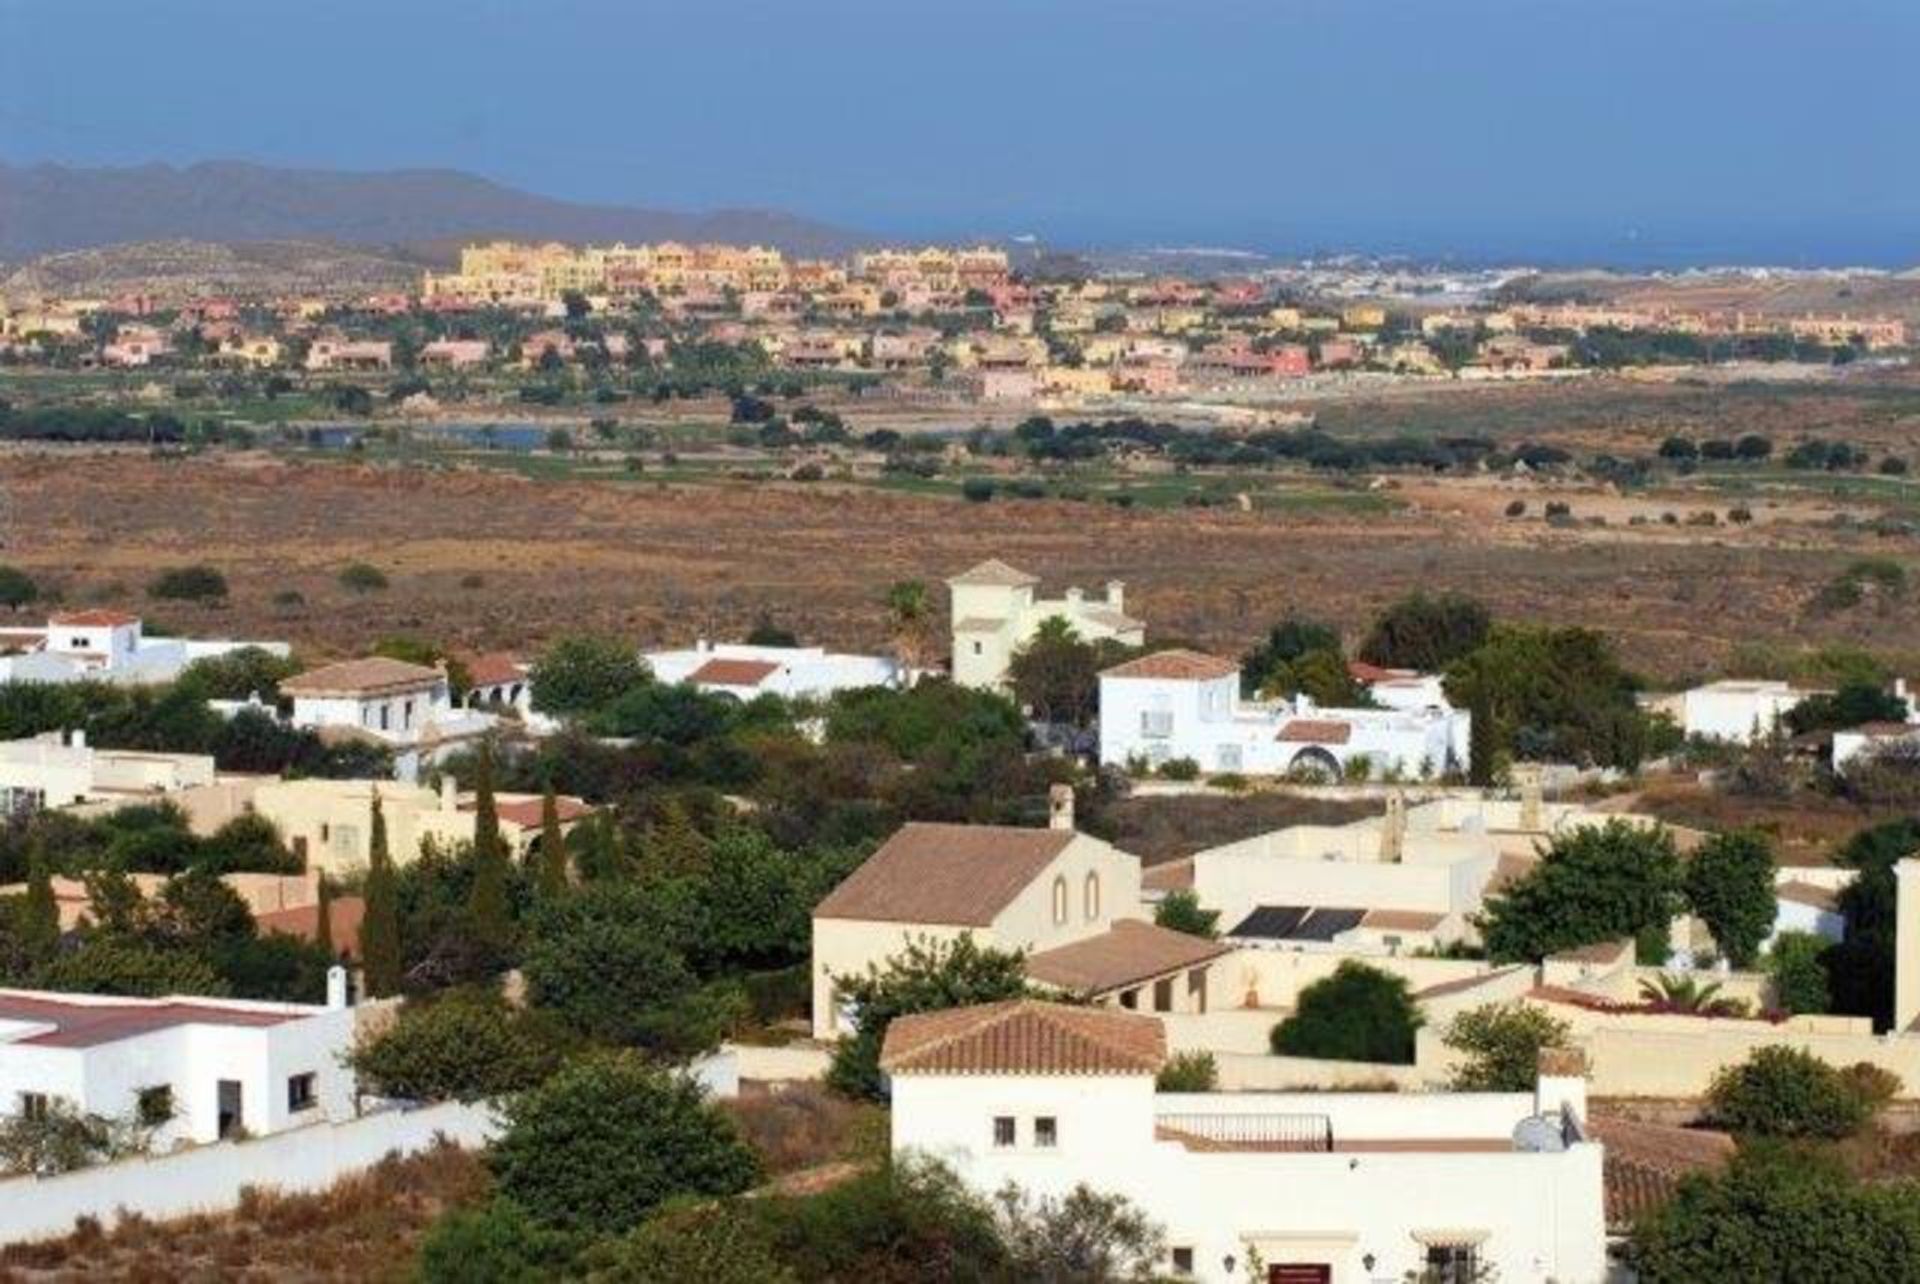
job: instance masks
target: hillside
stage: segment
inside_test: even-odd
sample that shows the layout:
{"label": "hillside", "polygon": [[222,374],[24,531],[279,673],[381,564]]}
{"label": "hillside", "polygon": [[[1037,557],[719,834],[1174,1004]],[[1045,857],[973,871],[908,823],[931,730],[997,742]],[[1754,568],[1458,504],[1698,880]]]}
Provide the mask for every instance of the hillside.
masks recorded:
{"label": "hillside", "polygon": [[282,169],[225,160],[178,167],[157,164],[126,168],[0,165],[0,262],[57,252],[145,241],[332,241],[365,246],[409,245],[495,235],[585,242],[676,240],[771,244],[796,255],[834,254],[851,248],[862,239],[847,230],[777,211],[733,210],[690,212],[571,203],[517,190],[467,173],[436,169],[366,172]]}
{"label": "hillside", "polygon": [[10,270],[0,269],[0,299],[48,295],[94,297],[146,292],[167,299],[216,296],[262,297],[306,293],[328,294],[413,288],[425,264],[415,256],[392,251],[316,242],[264,241],[217,244],[187,239],[131,243],[38,256]]}

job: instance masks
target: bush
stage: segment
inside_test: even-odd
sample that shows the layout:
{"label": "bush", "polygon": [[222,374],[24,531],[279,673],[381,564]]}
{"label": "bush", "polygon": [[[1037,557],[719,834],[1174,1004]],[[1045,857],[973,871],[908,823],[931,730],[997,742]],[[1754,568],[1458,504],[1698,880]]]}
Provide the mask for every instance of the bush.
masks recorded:
{"label": "bush", "polygon": [[1174,1054],[1163,1065],[1156,1078],[1156,1091],[1163,1092],[1208,1093],[1216,1091],[1218,1082],[1217,1065],[1214,1057],[1210,1052],[1191,1050]]}
{"label": "bush", "polygon": [[1539,1056],[1544,1049],[1569,1047],[1571,1026],[1541,1010],[1517,1001],[1508,1003],[1490,1003],[1456,1014],[1442,1037],[1448,1047],[1464,1054],[1466,1058],[1454,1071],[1451,1088],[1461,1092],[1531,1092],[1537,1083]]}
{"label": "bush", "polygon": [[633,883],[594,883],[538,904],[526,923],[522,962],[529,1002],[586,1038],[683,1052],[709,1046],[719,1032],[698,991],[698,981],[685,959],[689,932],[670,918],[675,911],[651,890]]}
{"label": "bush", "polygon": [[1194,891],[1182,889],[1169,892],[1156,907],[1154,919],[1156,925],[1191,935],[1210,939],[1217,936],[1219,911],[1203,910]]}
{"label": "bush", "polygon": [[996,485],[991,479],[974,477],[966,479],[963,483],[961,489],[962,496],[966,501],[974,503],[983,503],[992,499],[996,492]]}
{"label": "bush", "polygon": [[1830,1011],[1832,1003],[1824,958],[1831,946],[1825,938],[1809,932],[1785,932],[1775,939],[1766,961],[1766,970],[1772,977],[1774,1005],[1790,1014],[1822,1014]]}
{"label": "bush", "polygon": [[204,601],[225,599],[228,594],[228,584],[220,572],[204,564],[168,569],[155,578],[148,586],[148,593],[152,598],[167,600]]}
{"label": "bush", "polygon": [[538,1223],[513,1201],[497,1198],[477,1206],[450,1210],[429,1228],[419,1247],[416,1278],[424,1284],[536,1284],[562,1276],[585,1237],[555,1231]]}
{"label": "bush", "polygon": [[865,976],[835,977],[839,1001],[852,1009],[857,1023],[854,1034],[838,1043],[827,1076],[828,1085],[847,1096],[878,1099],[883,1095],[878,1058],[887,1028],[896,1017],[1018,997],[1028,992],[1022,955],[979,947],[970,935],[949,943],[914,939],[901,955],[888,959],[884,967],[872,966]]}
{"label": "bush", "polygon": [[1200,765],[1191,757],[1172,758],[1162,764],[1157,773],[1166,780],[1188,782],[1196,780],[1200,777]]}
{"label": "bush", "polygon": [[0,607],[17,608],[33,601],[39,596],[39,586],[29,575],[13,566],[0,565]]}
{"label": "bush", "polygon": [[697,1280],[704,1284],[800,1284],[800,1278],[780,1256],[770,1219],[754,1201],[709,1202],[686,1200],[666,1205],[623,1239],[598,1247],[587,1256],[588,1279],[612,1284],[676,1284]]}
{"label": "bush", "polygon": [[1479,924],[1489,957],[1499,962],[1533,962],[1560,951],[1625,937],[1664,934],[1681,905],[1679,862],[1670,833],[1663,828],[1646,828],[1615,819],[1602,826],[1581,828],[1555,838],[1540,861],[1530,872],[1487,900]]}
{"label": "bush", "polygon": [[678,1195],[721,1196],[743,1191],[759,1177],[759,1164],[726,1117],[707,1103],[693,1081],[653,1068],[629,1053],[577,1061],[532,1090],[512,1100],[505,1110],[505,1129],[489,1151],[488,1162],[503,1193],[545,1226],[609,1234],[632,1229],[658,1205]]}
{"label": "bush", "polygon": [[480,993],[448,993],[431,1002],[409,1002],[397,1022],[370,1039],[362,1037],[351,1052],[350,1063],[366,1088],[385,1096],[425,1101],[479,1101],[531,1088],[544,1080],[560,1064],[556,1039],[528,1014],[510,1009],[496,995]]}
{"label": "bush", "polygon": [[1415,1033],[1422,1021],[1405,980],[1359,962],[1346,959],[1332,975],[1302,988],[1293,1014],[1275,1026],[1269,1039],[1273,1052],[1279,1055],[1403,1064],[1413,1063]]}
{"label": "bush", "polygon": [[650,680],[645,666],[631,646],[618,639],[582,635],[564,638],[552,645],[536,660],[529,673],[535,709],[559,716],[581,716],[606,706],[627,691]]}
{"label": "bush", "polygon": [[1739,1065],[1726,1067],[1716,1074],[1707,1095],[1710,1118],[1718,1125],[1742,1134],[1785,1139],[1813,1138],[1840,1139],[1854,1134],[1870,1119],[1874,1106],[1847,1076],[1809,1052],[1778,1045],[1760,1048]]}
{"label": "bush", "polygon": [[350,592],[366,593],[384,590],[389,587],[388,577],[377,566],[364,562],[355,562],[343,568],[337,576],[338,583]]}
{"label": "bush", "polygon": [[1518,518],[1524,516],[1527,510],[1527,504],[1525,500],[1516,499],[1509,502],[1505,509],[1505,515],[1509,518]]}
{"label": "bush", "polygon": [[1752,967],[1760,946],[1770,932],[1778,912],[1774,873],[1774,854],[1768,839],[1754,831],[1732,831],[1711,836],[1694,852],[1685,865],[1684,886],[1689,905],[1711,933],[1718,948],[1736,968]]}

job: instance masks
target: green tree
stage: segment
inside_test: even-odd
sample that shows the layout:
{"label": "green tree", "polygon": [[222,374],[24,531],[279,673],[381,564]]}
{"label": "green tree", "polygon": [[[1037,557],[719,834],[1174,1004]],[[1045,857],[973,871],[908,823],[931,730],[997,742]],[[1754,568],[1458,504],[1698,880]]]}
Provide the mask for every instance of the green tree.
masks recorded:
{"label": "green tree", "polygon": [[698,1279],[704,1284],[800,1284],[800,1277],[783,1259],[768,1217],[760,1216],[754,1201],[712,1202],[685,1200],[669,1202],[628,1235],[598,1250],[590,1260],[586,1277],[597,1284],[679,1284]]}
{"label": "green tree", "polygon": [[363,890],[364,902],[360,941],[363,975],[368,994],[377,999],[399,993],[402,981],[403,949],[400,933],[396,878],[389,850],[385,820],[381,801],[376,792],[371,809],[369,866]]}
{"label": "green tree", "polygon": [[1273,1028],[1270,1038],[1271,1050],[1278,1055],[1405,1064],[1413,1062],[1415,1034],[1422,1021],[1406,981],[1366,964],[1346,959],[1328,976],[1301,989],[1293,1013]]}
{"label": "green tree", "polygon": [[1716,834],[1707,840],[1687,859],[1683,888],[1692,911],[1704,922],[1723,955],[1738,969],[1751,967],[1779,912],[1774,880],[1775,860],[1770,842],[1753,829]]}
{"label": "green tree", "polygon": [[1679,861],[1671,834],[1662,827],[1641,826],[1613,818],[1601,826],[1587,826],[1556,836],[1533,870],[1486,900],[1478,925],[1489,956],[1499,962],[1535,961],[1557,952],[1625,937],[1639,940],[1664,935],[1681,906]]}
{"label": "green tree", "polygon": [[1392,604],[1376,619],[1358,653],[1368,664],[1437,673],[1486,643],[1493,624],[1487,606],[1469,596],[1450,592],[1431,596],[1417,592]]}
{"label": "green tree", "polygon": [[1490,1003],[1456,1014],[1442,1035],[1444,1044],[1464,1056],[1453,1072],[1452,1090],[1462,1092],[1532,1092],[1539,1078],[1539,1053],[1548,1049],[1569,1047],[1572,1028],[1564,1021],[1525,1003],[1515,1001],[1506,1003]]}
{"label": "green tree", "polygon": [[474,835],[471,850],[473,877],[468,906],[474,936],[496,951],[504,951],[511,942],[513,929],[509,892],[509,860],[506,839],[501,832],[493,784],[493,760],[491,744],[482,743],[477,757]]}
{"label": "green tree", "polygon": [[1156,1091],[1164,1093],[1182,1092],[1209,1093],[1217,1090],[1218,1082],[1217,1062],[1213,1054],[1205,1051],[1190,1050],[1173,1054],[1162,1066],[1156,1077]]}
{"label": "green tree", "polygon": [[1064,1196],[1034,1198],[1010,1183],[995,1195],[998,1230],[1009,1260],[1011,1278],[1036,1281],[1081,1281],[1087,1284],[1119,1284],[1123,1281],[1147,1282],[1160,1278],[1159,1267],[1166,1249],[1162,1229],[1127,1198],[1078,1185]]}
{"label": "green tree", "polygon": [[1469,784],[1483,789],[1492,788],[1497,779],[1499,751],[1495,720],[1490,695],[1483,684],[1476,684],[1469,710]]}
{"label": "green tree", "polygon": [[1104,659],[1102,648],[1083,641],[1067,620],[1056,616],[1045,619],[1029,640],[1015,651],[1008,664],[1008,683],[1015,697],[1038,721],[1082,726],[1088,723],[1097,711],[1099,675]]}
{"label": "green tree", "polygon": [[1587,629],[1497,625],[1484,644],[1447,667],[1445,688],[1455,705],[1488,712],[1495,749],[1520,759],[1551,759],[1634,769],[1658,742],[1654,725],[1636,703],[1637,681],[1621,667],[1611,646],[1600,634]]}
{"label": "green tree", "polygon": [[1325,623],[1296,615],[1288,615],[1272,627],[1266,638],[1243,657],[1241,667],[1243,691],[1250,696],[1274,688],[1274,679],[1284,670],[1309,653],[1329,652],[1336,656],[1342,655],[1342,643],[1338,631]]}
{"label": "green tree", "polygon": [[455,1100],[469,1102],[496,1098],[535,1087],[560,1065],[558,1042],[535,1017],[509,1008],[495,993],[455,991],[426,1002],[409,1001],[398,1020],[370,1038],[362,1037],[350,1054],[350,1064],[365,1086],[384,1096],[425,1101]]}
{"label": "green tree", "polygon": [[912,668],[924,667],[931,642],[933,611],[932,597],[925,582],[917,579],[895,582],[886,593],[885,602],[897,651],[902,662]]}
{"label": "green tree", "polygon": [[1906,818],[1868,827],[1853,835],[1835,855],[1835,863],[1859,872],[1839,893],[1838,908],[1846,920],[1843,940],[1825,958],[1836,1013],[1870,1016],[1883,1031],[1891,1025],[1894,996],[1894,965],[1897,941],[1896,920],[1897,889],[1894,867],[1899,860],[1920,851],[1920,818]]}
{"label": "green tree", "polygon": [[517,1202],[496,1197],[478,1205],[453,1208],[429,1227],[417,1252],[416,1275],[421,1284],[542,1284],[565,1275],[578,1252],[590,1237],[549,1227],[534,1220]]}
{"label": "green tree", "polygon": [[223,600],[228,594],[228,585],[223,575],[214,568],[201,564],[165,570],[148,585],[148,594],[155,599],[193,601]]}
{"label": "green tree", "polygon": [[61,925],[57,902],[53,891],[51,869],[43,841],[35,839],[31,849],[27,890],[18,908],[15,932],[22,960],[29,967],[42,967],[51,962],[58,949],[61,936]]}
{"label": "green tree", "polygon": [[1024,955],[980,947],[969,935],[950,942],[913,939],[902,954],[889,958],[883,966],[871,965],[865,975],[833,977],[837,1001],[854,1012],[855,1030],[837,1045],[826,1077],[830,1086],[845,1095],[877,1100],[883,1096],[879,1058],[887,1027],[899,1016],[1014,998],[1027,993]]}
{"label": "green tree", "polygon": [[1155,923],[1159,926],[1191,935],[1211,939],[1217,937],[1219,912],[1206,910],[1200,906],[1197,895],[1190,890],[1183,889],[1169,892],[1155,909]]}
{"label": "green tree", "polygon": [[1831,1011],[1832,1003],[1825,958],[1832,947],[1826,939],[1813,932],[1782,932],[1774,941],[1766,957],[1766,970],[1772,978],[1774,1004],[1780,1009],[1791,1014],[1822,1014]]}
{"label": "green tree", "polygon": [[334,893],[331,879],[322,871],[316,881],[316,912],[315,941],[331,958],[338,958],[342,952],[336,947],[332,916]]}
{"label": "green tree", "polygon": [[627,883],[593,883],[535,905],[527,923],[521,963],[530,1002],[587,1038],[672,1051],[694,1051],[709,1045],[717,1033],[699,995],[699,981],[685,960],[695,934],[690,921],[665,893],[673,889]]}
{"label": "green tree", "polygon": [[337,575],[338,583],[350,592],[361,594],[382,591],[389,587],[388,576],[377,567],[368,562],[354,562],[343,568]]}
{"label": "green tree", "polygon": [[632,647],[617,639],[580,635],[560,639],[537,659],[529,671],[533,705],[537,710],[561,717],[580,717],[608,705],[625,692],[649,680],[648,671]]}
{"label": "green tree", "polygon": [[556,795],[550,783],[543,793],[541,819],[540,858],[540,890],[543,895],[553,896],[564,892],[569,885],[568,856],[565,840],[560,824]]}
{"label": "green tree", "polygon": [[197,952],[167,948],[132,937],[97,932],[87,935],[78,948],[65,951],[39,973],[35,988],[86,993],[149,997],[181,994],[224,996],[231,988],[215,967]]}
{"label": "green tree", "polygon": [[10,609],[16,609],[33,601],[39,596],[40,590],[36,582],[26,573],[10,565],[0,565],[0,606]]}
{"label": "green tree", "polygon": [[722,1196],[741,1192],[759,1176],[759,1165],[726,1116],[706,1102],[697,1084],[649,1065],[630,1053],[579,1060],[505,1105],[505,1129],[492,1146],[487,1160],[503,1195],[524,1207],[540,1223],[557,1228],[614,1234],[635,1228],[658,1205],[679,1195]]}
{"label": "green tree", "polygon": [[1808,696],[1786,712],[1785,723],[1796,736],[1818,731],[1849,728],[1876,721],[1906,722],[1910,714],[1905,701],[1876,683],[1848,682],[1833,693]]}
{"label": "green tree", "polygon": [[1756,1049],[1744,1062],[1724,1068],[1715,1075],[1706,1097],[1710,1116],[1719,1125],[1738,1133],[1783,1139],[1817,1138],[1837,1139],[1853,1135],[1870,1119],[1874,1107],[1847,1075],[1807,1051],[1779,1044]]}

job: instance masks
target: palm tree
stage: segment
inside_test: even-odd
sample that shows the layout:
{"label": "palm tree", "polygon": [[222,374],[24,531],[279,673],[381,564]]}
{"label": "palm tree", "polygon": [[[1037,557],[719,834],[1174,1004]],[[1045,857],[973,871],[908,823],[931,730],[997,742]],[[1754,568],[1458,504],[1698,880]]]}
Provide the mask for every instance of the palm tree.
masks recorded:
{"label": "palm tree", "polygon": [[1643,980],[1640,984],[1640,993],[1643,1000],[1658,1010],[1676,1014],[1726,1017],[1744,1015],[1747,1009],[1745,1003],[1735,998],[1718,996],[1722,987],[1719,982],[1702,982],[1691,976],[1663,974],[1656,980]]}
{"label": "palm tree", "polygon": [[916,579],[896,582],[888,589],[885,601],[892,623],[896,647],[904,664],[911,668],[922,667],[932,618],[932,600],[926,582]]}

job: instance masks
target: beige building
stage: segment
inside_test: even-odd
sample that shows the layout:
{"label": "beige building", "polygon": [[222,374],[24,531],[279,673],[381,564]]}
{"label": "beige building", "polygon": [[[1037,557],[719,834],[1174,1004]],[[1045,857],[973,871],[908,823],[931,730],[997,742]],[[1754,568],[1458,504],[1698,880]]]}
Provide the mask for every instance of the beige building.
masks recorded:
{"label": "beige building", "polygon": [[[902,827],[814,909],[812,930],[813,1024],[815,1037],[832,1038],[850,1031],[853,1018],[840,999],[838,979],[862,975],[901,954],[915,941],[952,942],[967,936],[983,947],[1031,952],[1035,964],[1050,958],[1054,970],[1039,978],[1066,990],[1105,992],[1107,982],[1118,975],[1133,991],[1207,961],[1205,956],[1165,952],[1163,941],[1140,942],[1118,920],[1137,917],[1140,903],[1139,859],[1072,828],[1071,792],[1056,801],[1053,823],[1046,829],[913,823]],[[1112,949],[1094,954],[1063,954],[1060,948],[1105,939]],[[1132,961],[1145,951],[1165,967],[1142,974]],[[1184,1002],[1185,980],[1170,1000]]]}
{"label": "beige building", "polygon": [[1124,584],[1109,580],[1104,599],[1089,599],[1079,588],[1069,588],[1062,599],[1037,599],[1035,593],[1039,579],[997,560],[989,560],[948,581],[951,597],[953,680],[963,686],[989,689],[1003,686],[1012,657],[1048,619],[1062,619],[1085,641],[1112,639],[1130,646],[1145,645],[1144,624],[1124,614]]}

